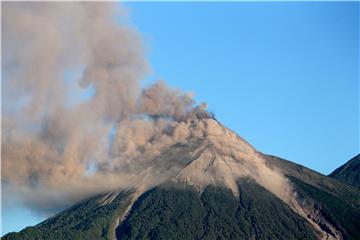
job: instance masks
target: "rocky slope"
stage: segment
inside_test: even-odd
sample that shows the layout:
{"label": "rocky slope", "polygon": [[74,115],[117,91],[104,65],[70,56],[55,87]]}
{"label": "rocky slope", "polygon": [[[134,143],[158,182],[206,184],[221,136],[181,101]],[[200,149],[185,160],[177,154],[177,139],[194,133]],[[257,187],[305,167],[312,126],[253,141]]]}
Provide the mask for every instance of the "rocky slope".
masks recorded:
{"label": "rocky slope", "polygon": [[129,187],[115,192],[103,194],[84,201],[33,227],[29,227],[20,232],[7,234],[3,239],[220,239],[360,239],[360,190],[296,164],[273,156],[265,155],[257,151],[247,142],[212,118],[205,118],[183,122],[174,128],[179,141],[165,149],[155,158],[139,167],[139,174]]}

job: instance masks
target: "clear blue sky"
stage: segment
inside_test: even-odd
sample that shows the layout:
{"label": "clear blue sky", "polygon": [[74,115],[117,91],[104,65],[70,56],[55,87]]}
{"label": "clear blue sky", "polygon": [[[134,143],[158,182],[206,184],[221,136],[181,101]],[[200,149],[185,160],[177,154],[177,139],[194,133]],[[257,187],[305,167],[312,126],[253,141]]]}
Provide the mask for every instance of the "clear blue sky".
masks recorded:
{"label": "clear blue sky", "polygon": [[[359,152],[359,3],[354,2],[334,3],[316,3],[311,2],[289,3],[284,2],[264,3],[164,3],[127,2],[123,4],[129,9],[130,24],[142,34],[148,50],[149,59],[153,72],[146,81],[151,82],[161,78],[173,86],[188,91],[193,91],[198,101],[205,101],[220,121],[246,139],[260,151],[279,156],[306,166],[326,175]],[[38,223],[41,218],[18,206],[3,212],[3,233]]]}
{"label": "clear blue sky", "polygon": [[260,151],[289,159],[321,172],[327,174],[359,152],[359,3],[313,3],[309,2],[293,3],[278,2],[272,3],[149,3],[127,2],[131,24],[141,32],[149,49],[149,56],[153,71],[151,79],[164,79],[171,85],[187,91],[194,91],[198,101],[205,101],[220,121],[246,139]]}

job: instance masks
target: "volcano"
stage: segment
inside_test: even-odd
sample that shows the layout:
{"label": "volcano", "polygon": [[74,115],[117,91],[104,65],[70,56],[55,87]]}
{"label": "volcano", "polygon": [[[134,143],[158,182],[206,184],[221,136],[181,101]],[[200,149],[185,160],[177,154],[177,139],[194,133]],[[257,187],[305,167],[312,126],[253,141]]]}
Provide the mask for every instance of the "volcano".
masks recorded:
{"label": "volcano", "polygon": [[333,178],[326,176],[300,165],[277,157],[264,154],[256,150],[246,141],[211,117],[184,120],[170,130],[172,135],[180,136],[179,141],[164,149],[156,157],[140,166],[137,175],[128,187],[117,191],[103,193],[82,201],[35,226],[26,228],[18,233],[10,233],[4,236],[3,240],[18,239],[285,239],[360,239],[360,189]]}

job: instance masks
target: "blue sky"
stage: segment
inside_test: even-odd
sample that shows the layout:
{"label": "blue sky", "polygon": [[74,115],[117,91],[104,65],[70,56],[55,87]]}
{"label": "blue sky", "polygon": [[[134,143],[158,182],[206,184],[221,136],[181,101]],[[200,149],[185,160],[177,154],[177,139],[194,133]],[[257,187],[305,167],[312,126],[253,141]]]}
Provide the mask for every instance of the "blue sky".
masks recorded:
{"label": "blue sky", "polygon": [[144,37],[153,71],[150,80],[163,79],[171,85],[187,91],[194,91],[197,101],[205,101],[221,122],[249,141],[260,151],[282,157],[304,165],[322,173],[327,174],[359,152],[359,3],[353,2],[342,3],[288,2],[258,3],[235,2],[229,3],[173,3],[169,2],[151,3],[128,2],[124,4],[129,10],[130,22]]}
{"label": "blue sky", "polygon": [[[355,2],[336,3],[296,2],[251,3],[239,2],[225,3],[185,2],[181,3],[159,2],[155,3],[137,2],[127,2],[123,4],[128,10],[130,24],[142,34],[153,73],[146,79],[147,83],[160,79],[164,80],[171,86],[195,93],[196,100],[200,102],[205,101],[221,122],[247,140],[260,151],[285,158],[311,168],[326,175],[359,152],[359,3]],[[26,226],[38,223],[42,218],[17,205],[3,212],[3,233],[21,229]]]}

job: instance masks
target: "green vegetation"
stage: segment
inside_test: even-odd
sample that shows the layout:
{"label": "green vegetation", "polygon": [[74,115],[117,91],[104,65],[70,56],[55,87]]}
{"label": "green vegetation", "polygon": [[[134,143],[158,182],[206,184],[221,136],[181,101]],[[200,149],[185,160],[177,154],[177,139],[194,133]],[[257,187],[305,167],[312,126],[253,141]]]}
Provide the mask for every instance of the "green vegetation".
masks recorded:
{"label": "green vegetation", "polygon": [[191,239],[202,235],[202,224],[198,221],[202,218],[203,212],[201,206],[201,202],[199,198],[199,194],[193,189],[187,186],[170,188],[167,187],[163,188],[156,188],[144,194],[134,203],[133,208],[128,218],[117,230],[117,236],[121,239],[175,239],[182,238]]}
{"label": "green vegetation", "polygon": [[[45,240],[92,239],[101,240],[117,238],[123,240],[160,239],[203,240],[240,239],[263,240],[299,239],[308,240],[317,239],[316,230],[303,218],[297,214],[286,204],[270,192],[250,179],[241,179],[238,183],[240,196],[236,197],[227,189],[220,186],[208,186],[201,194],[193,187],[181,184],[167,183],[144,193],[136,200],[126,219],[117,227],[117,220],[129,204],[131,192],[120,192],[114,200],[107,204],[103,204],[110,195],[100,195],[84,201],[33,227],[28,227],[18,233],[10,233],[3,237],[4,240]],[[310,212],[318,217],[319,226],[331,235],[331,225],[343,235],[345,240],[360,240],[360,190],[334,179],[322,175],[302,166],[285,160],[270,156],[266,156],[268,166],[279,168],[290,179],[300,201]],[[194,142],[184,145],[177,145],[154,160],[152,164],[160,171],[176,171],[192,160],[193,156],[186,153],[199,143]],[[348,168],[352,171],[357,171],[355,167]]]}
{"label": "green vegetation", "polygon": [[320,212],[323,217],[329,222],[342,232],[343,235],[349,240],[356,240],[360,239],[360,210],[348,204],[334,195],[327,192],[321,190],[301,181],[301,180],[291,177],[290,176],[291,181],[295,184],[298,196],[302,201],[306,201],[310,207],[315,209]]}
{"label": "green vegetation", "polygon": [[27,240],[48,240],[52,239],[57,240],[65,240],[74,239],[78,240],[87,239],[114,239],[114,232],[116,219],[124,210],[128,203],[128,194],[130,193],[121,192],[111,203],[103,206],[99,203],[106,195],[97,196],[73,206],[69,209],[45,221],[34,227],[28,227],[18,233],[9,233],[1,239],[8,240],[18,239]]}
{"label": "green vegetation", "polygon": [[288,206],[267,190],[250,180],[244,180],[239,183],[241,194],[239,200],[227,189],[213,186],[207,187],[201,196],[193,188],[186,186],[173,185],[156,188],[148,192],[136,201],[133,208],[125,222],[117,230],[117,239],[210,239],[309,239],[316,239],[313,228],[303,219],[291,210]]}
{"label": "green vegetation", "polygon": [[360,209],[360,189],[355,188],[340,181],[336,179],[331,178],[318,173],[310,169],[295,163],[274,156],[264,155],[267,160],[270,167],[275,167],[279,169],[286,175],[291,177],[296,178],[306,183],[331,194],[336,196],[343,201],[359,209]]}

